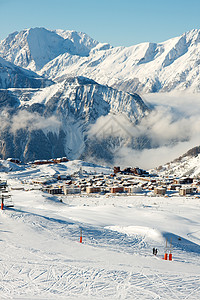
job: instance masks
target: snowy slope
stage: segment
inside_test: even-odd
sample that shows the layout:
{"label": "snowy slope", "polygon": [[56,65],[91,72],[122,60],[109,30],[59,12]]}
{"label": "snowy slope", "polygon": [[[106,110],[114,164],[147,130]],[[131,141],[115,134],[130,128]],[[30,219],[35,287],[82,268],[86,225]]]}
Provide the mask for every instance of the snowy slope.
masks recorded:
{"label": "snowy slope", "polygon": [[111,47],[110,45],[97,42],[84,33],[72,31],[58,30],[48,30],[44,28],[33,28],[13,33],[0,43],[0,56],[9,61],[14,63],[19,66],[33,70],[53,80],[67,76],[84,76],[92,79],[102,84],[106,84],[125,91],[145,93],[150,92],[167,92],[175,90],[189,90],[193,92],[199,92],[200,88],[199,83],[199,71],[200,59],[199,52],[200,30],[195,30],[189,31],[178,37],[173,38],[162,43],[144,43],[128,47]]}
{"label": "snowy slope", "polygon": [[191,149],[186,153],[173,161],[168,163],[165,165],[161,167],[160,165],[159,169],[159,173],[166,176],[168,175],[172,175],[180,177],[187,176],[195,177],[199,177],[200,175],[200,148],[199,146]]}
{"label": "snowy slope", "polygon": [[[27,187],[19,181],[28,178],[34,178],[45,173],[40,166],[32,169],[27,169],[26,177],[25,172],[1,172],[1,178],[7,179],[10,186],[18,188],[17,190],[12,190],[12,199],[15,207],[0,211],[0,226],[1,234],[0,249],[1,253],[0,276],[1,285],[0,292],[0,299],[103,299],[137,299],[146,300],[161,299],[165,300],[180,299],[200,299],[200,262],[199,199],[175,197],[172,199],[160,197],[149,198],[144,196],[136,197],[113,196],[108,198],[104,196],[62,196],[63,203],[59,201],[60,197],[52,196],[39,190],[18,190]],[[166,236],[172,242],[173,248],[172,252],[173,262],[163,260],[165,241]],[[152,256],[152,247],[158,248],[158,257]],[[83,244],[79,243],[80,228],[82,228],[83,238]],[[81,162],[74,162],[74,168],[71,163],[70,168],[75,170]],[[98,165],[95,170],[102,172]],[[64,168],[60,166],[61,173]]]}
{"label": "snowy slope", "polygon": [[0,56],[0,89],[15,88],[38,88],[48,86],[53,84],[53,82],[52,81],[45,78],[43,78],[37,74],[31,71],[18,67],[12,63],[8,62],[2,58]]}
{"label": "snowy slope", "polygon": [[47,63],[59,55],[67,52],[68,53],[75,54],[83,56],[88,55],[90,50],[96,46],[98,42],[92,39],[86,34],[73,31],[56,30],[54,31],[43,28],[33,28],[29,29],[26,29],[20,32],[16,32],[11,34],[5,39],[0,43],[0,56],[9,61],[19,66],[36,71],[40,69]]}
{"label": "snowy slope", "polygon": [[44,28],[31,28],[10,35],[0,43],[0,56],[5,59],[19,66],[30,69],[53,80],[68,76],[84,76],[92,79],[102,84],[106,84],[119,89],[131,92],[149,93],[154,92],[167,92],[175,90],[188,90],[194,92],[199,92],[200,88],[199,83],[199,72],[200,58],[199,53],[200,43],[200,30],[195,30],[189,31],[178,37],[173,38],[162,43],[144,43],[128,47],[111,47],[110,45],[97,42],[84,33],[74,31],[56,30],[48,30]]}
{"label": "snowy slope", "polygon": [[199,83],[199,66],[200,58],[199,53],[200,45],[199,40],[200,34],[200,30],[192,30],[180,36],[159,44],[153,43],[144,43],[129,47],[117,47],[103,51],[91,51],[88,57],[73,56],[68,53],[63,54],[50,61],[39,73],[53,79],[74,74],[82,75],[93,79],[102,84],[106,84],[124,90],[133,92],[136,91],[141,93],[154,92],[168,92],[174,90],[189,90],[193,92],[199,92],[200,88]]}
{"label": "snowy slope", "polygon": [[[3,124],[0,130],[0,136],[4,143],[0,145],[1,158],[14,157],[18,157],[23,161],[28,161],[38,159],[45,159],[66,156],[70,158],[78,158],[85,153],[89,153],[87,148],[90,147],[90,151],[96,152],[94,148],[98,146],[96,141],[93,146],[88,140],[88,132],[92,126],[102,117],[106,122],[114,116],[119,119],[123,113],[126,122],[133,126],[149,113],[149,109],[137,94],[131,94],[101,85],[90,79],[82,77],[71,77],[61,82],[42,89],[14,89],[6,90],[6,96],[4,90],[0,91],[0,99],[4,100],[2,103],[0,118]],[[102,158],[108,158],[108,152],[105,151]],[[102,150],[101,152],[94,155],[102,155]],[[108,143],[103,144],[104,149]],[[100,128],[104,125],[100,124]]]}
{"label": "snowy slope", "polygon": [[[47,177],[56,175],[57,174],[67,175],[72,175],[79,172],[81,168],[83,172],[90,174],[111,174],[113,170],[109,167],[95,164],[80,160],[71,160],[67,162],[63,162],[58,164],[36,165],[17,165],[13,163],[4,160],[0,160],[0,176],[4,172],[9,173],[9,178],[26,181],[28,182],[33,179],[37,179],[41,176]],[[17,186],[19,185],[19,181],[16,185]]]}
{"label": "snowy slope", "polygon": [[81,76],[77,77],[70,77],[54,85],[38,91],[28,101],[24,101],[19,98],[21,107],[25,105],[30,106],[37,103],[40,104],[50,105],[50,102],[57,100],[54,104],[56,108],[60,110],[65,108],[65,114],[69,114],[71,109],[67,109],[66,105],[73,107],[77,118],[83,117],[84,116],[88,121],[92,119],[94,120],[103,115],[107,115],[108,112],[118,113],[122,112],[126,114],[134,123],[140,120],[144,115],[148,113],[149,109],[140,97],[136,94],[132,94],[117,90],[100,84],[90,79]]}

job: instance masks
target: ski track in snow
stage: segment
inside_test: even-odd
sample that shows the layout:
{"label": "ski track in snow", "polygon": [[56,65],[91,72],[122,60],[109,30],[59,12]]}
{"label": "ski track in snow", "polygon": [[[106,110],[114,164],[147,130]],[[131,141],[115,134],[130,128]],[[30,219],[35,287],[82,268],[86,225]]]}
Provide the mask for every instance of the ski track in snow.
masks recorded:
{"label": "ski track in snow", "polygon": [[[200,277],[196,275],[166,272],[156,271],[149,267],[141,267],[137,266],[137,271],[129,265],[127,271],[125,265],[124,270],[118,268],[114,269],[110,269],[100,268],[98,263],[85,262],[80,259],[80,266],[79,262],[67,260],[63,252],[58,254],[49,252],[45,253],[36,249],[23,248],[10,239],[7,243],[8,248],[13,249],[13,256],[7,256],[6,251],[0,247],[1,255],[0,280],[0,295],[1,299],[21,299],[26,298],[28,294],[30,299],[51,299],[63,298],[98,299],[102,298],[109,299],[198,299],[200,296]],[[115,252],[126,254],[134,253],[140,248],[140,255],[149,256],[147,249],[148,245],[143,237],[134,238],[130,236],[105,229],[97,228],[73,222],[70,223],[62,220],[36,216],[32,223],[32,214],[24,212],[19,212],[12,210],[6,211],[6,218],[11,218],[14,223],[24,223],[34,229],[35,232],[45,232],[44,236],[52,234],[55,240],[59,238],[69,239],[75,236],[78,238],[79,226],[83,227],[84,239],[84,244],[79,246],[91,245],[93,247],[100,247]],[[20,258],[23,260],[18,260],[18,253],[15,259],[15,250],[16,248],[26,256]],[[37,258],[37,263],[27,257],[31,251]],[[5,230],[6,235],[12,234],[9,230]],[[3,221],[0,228],[2,232]],[[4,241],[2,233],[2,242]],[[97,236],[98,240],[93,237]]]}
{"label": "ski track in snow", "polygon": [[[167,199],[162,197],[154,198],[142,196],[115,196],[107,198],[103,196],[72,196],[62,197],[62,204],[58,198],[37,190],[29,191],[12,190],[13,207],[0,212],[0,299],[40,299],[139,299],[143,300],[150,299],[192,299],[200,299],[200,280],[199,209],[200,205],[198,199],[176,198]],[[172,238],[173,254],[173,262],[163,260],[165,237]],[[14,174],[11,173],[6,177],[13,186],[20,186],[20,182],[14,179]],[[30,170],[30,174],[26,173],[27,177],[42,174],[44,170],[36,173]],[[152,249],[155,245],[158,249],[158,256],[152,256]],[[83,235],[83,244],[79,243],[81,227]]]}
{"label": "ski track in snow", "polygon": [[111,271],[89,267],[82,268],[63,264],[63,266],[55,265],[36,264],[28,262],[23,265],[17,262],[14,264],[11,263],[1,264],[1,270],[0,279],[1,277],[0,293],[1,299],[6,299],[19,296],[22,297],[28,295],[31,297],[40,296],[50,298],[59,296],[66,297],[72,296],[77,297],[82,297],[100,299],[101,297],[111,299],[114,297],[114,299],[199,299],[200,293],[200,280],[198,276],[189,276],[165,274],[146,269],[142,269],[138,272],[117,271],[115,270]]}

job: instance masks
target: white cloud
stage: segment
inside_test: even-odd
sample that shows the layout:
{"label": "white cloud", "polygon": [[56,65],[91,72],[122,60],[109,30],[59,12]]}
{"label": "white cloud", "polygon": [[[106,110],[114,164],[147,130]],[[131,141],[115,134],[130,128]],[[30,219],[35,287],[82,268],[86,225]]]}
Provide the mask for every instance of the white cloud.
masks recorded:
{"label": "white cloud", "polygon": [[121,113],[119,114],[109,114],[105,116],[101,116],[101,117],[97,119],[96,123],[90,126],[90,128],[88,132],[89,137],[97,138],[99,140],[103,139],[110,136],[115,137],[121,137],[128,138],[132,137],[136,134],[137,130],[137,128],[130,121],[126,116],[125,114]]}
{"label": "white cloud", "polygon": [[4,110],[0,112],[0,131],[3,130],[10,125],[10,120],[8,112],[5,110]]}
{"label": "white cloud", "polygon": [[21,111],[20,111],[11,118],[10,122],[11,128],[10,126],[10,131],[13,133],[20,129],[26,129],[30,131],[40,129],[46,132],[50,131],[58,133],[61,125],[61,122],[55,117],[57,116],[53,116],[46,118],[42,116],[37,113],[31,113],[27,111],[23,110]]}
{"label": "white cloud", "polygon": [[118,152],[115,153],[115,160],[114,164],[116,165],[120,165],[122,167],[133,166],[137,166],[146,169],[154,168],[164,164],[177,158],[194,146],[199,145],[193,141],[189,140],[191,141],[187,142],[180,142],[173,146],[162,146],[154,149],[134,150],[130,148],[126,147],[124,147],[120,148]]}
{"label": "white cloud", "polygon": [[151,142],[151,145],[157,147],[153,149],[146,149],[137,151],[125,146],[120,147],[118,151],[115,152],[115,162],[120,165],[127,166],[139,166],[145,168],[152,168],[172,160],[186,152],[191,148],[200,144],[200,95],[188,94],[175,93],[171,94],[156,94],[146,95],[145,98],[147,104],[154,106],[154,110],[145,118],[143,118],[141,122],[137,127],[126,120],[123,115],[116,115],[117,123],[115,119],[110,122],[111,117],[109,116],[99,118],[95,124],[89,131],[90,134],[99,138],[103,138],[105,136],[98,133],[105,132],[107,135],[112,134],[111,127],[115,129],[114,136],[118,134],[126,139],[128,135],[137,137],[146,135]]}

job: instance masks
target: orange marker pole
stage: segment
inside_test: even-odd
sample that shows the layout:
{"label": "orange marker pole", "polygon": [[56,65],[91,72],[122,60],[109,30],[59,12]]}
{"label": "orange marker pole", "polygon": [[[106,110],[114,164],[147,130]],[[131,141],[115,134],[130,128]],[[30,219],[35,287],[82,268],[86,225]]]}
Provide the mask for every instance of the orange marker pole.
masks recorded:
{"label": "orange marker pole", "polygon": [[80,228],[80,243],[82,243],[82,228]]}
{"label": "orange marker pole", "polygon": [[4,206],[3,199],[2,197],[1,206],[1,210],[3,210]]}
{"label": "orange marker pole", "polygon": [[168,254],[166,252],[164,255],[164,260],[167,260],[168,256]]}
{"label": "orange marker pole", "polygon": [[172,261],[172,253],[170,253],[169,256],[169,261]]}

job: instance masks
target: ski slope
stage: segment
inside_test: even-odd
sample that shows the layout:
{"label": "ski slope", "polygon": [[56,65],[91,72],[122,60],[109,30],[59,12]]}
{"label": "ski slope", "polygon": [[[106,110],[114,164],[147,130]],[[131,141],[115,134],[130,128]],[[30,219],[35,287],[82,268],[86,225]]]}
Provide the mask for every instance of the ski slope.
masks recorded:
{"label": "ski slope", "polygon": [[[16,188],[25,187],[20,181],[25,171],[21,170],[21,176],[19,171],[1,173],[1,178],[7,179],[9,184],[16,189],[12,191],[13,208],[8,208],[0,212],[0,229],[1,233],[0,242],[0,299],[128,299],[200,299],[200,227],[199,220],[200,202],[198,198],[174,197],[153,197],[141,195],[129,196],[118,195],[112,196],[101,195],[63,196],[53,196],[38,190],[20,190]],[[173,254],[173,261],[163,261],[163,257],[166,237],[169,242],[172,238]],[[27,170],[26,179],[43,174],[47,166]],[[152,247],[158,248],[158,256],[152,256]],[[81,227],[83,235],[83,244],[79,242]],[[72,167],[72,162],[69,162],[70,172],[75,171]],[[73,168],[77,168],[75,162]]]}

